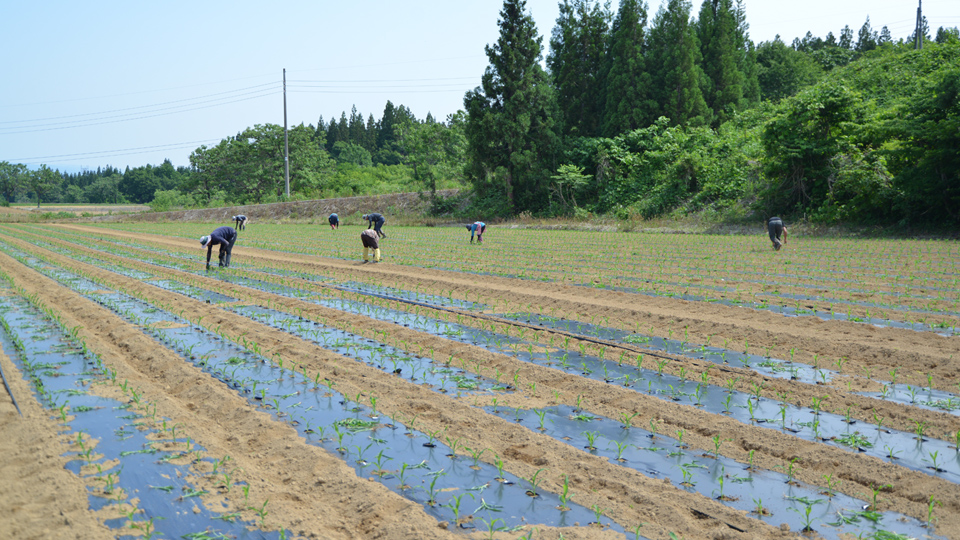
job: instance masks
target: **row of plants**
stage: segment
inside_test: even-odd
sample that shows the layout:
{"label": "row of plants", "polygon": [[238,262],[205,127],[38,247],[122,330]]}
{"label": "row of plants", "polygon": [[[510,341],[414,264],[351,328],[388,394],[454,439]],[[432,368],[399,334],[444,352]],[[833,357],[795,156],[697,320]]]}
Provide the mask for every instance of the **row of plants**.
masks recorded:
{"label": "row of plants", "polygon": [[373,314],[376,316],[377,316],[377,314]]}
{"label": "row of plants", "polygon": [[[119,535],[133,534],[146,539],[163,537],[212,540],[241,535],[249,539],[272,540],[287,538],[288,531],[249,530],[258,522],[242,518],[240,512],[215,512],[195,503],[209,493],[205,486],[233,487],[229,480],[236,469],[230,466],[231,456],[213,457],[174,421],[158,413],[157,406],[144,398],[141,390],[120,379],[80,335],[81,327],[67,327],[55,311],[45,307],[36,295],[28,295],[4,272],[1,287],[8,293],[0,297],[0,343],[33,389],[34,395],[63,428],[59,435],[67,445],[68,468],[85,482],[90,494],[90,509],[99,511],[108,527],[116,529]],[[259,509],[261,528],[267,512],[265,502]],[[249,487],[245,486],[246,500],[249,504]],[[255,510],[247,504],[248,516]]]}
{"label": "row of plants", "polygon": [[[283,357],[266,358],[260,344],[241,337],[242,346],[228,342],[226,337],[203,329],[200,321],[186,321],[159,306],[104,288],[105,283],[92,284],[85,279],[5,247],[7,251],[26,264],[59,280],[62,284],[86,295],[152,335],[163,345],[179,352],[184,357],[240,393],[248,396],[252,403],[299,430],[309,443],[319,445],[338,454],[361,475],[368,474],[403,495],[424,505],[428,512],[440,519],[451,519],[463,528],[478,528],[470,522],[476,520],[485,531],[516,530],[530,522],[562,527],[593,517],[593,521],[605,527],[623,531],[618,525],[602,520],[602,513],[577,505],[552,503],[553,495],[540,490],[536,475],[528,480],[506,473],[503,459],[496,469],[480,460],[486,449],[468,449],[457,440],[438,431],[422,433],[377,413],[377,396],[347,396],[334,391],[335,382],[308,374],[305,367],[294,362],[284,363]],[[522,507],[522,518],[505,514],[503,509]],[[479,508],[467,513],[467,504],[479,498]],[[497,480],[496,489],[486,491],[490,478]],[[361,345],[338,346],[358,353]],[[462,393],[478,389],[475,383],[466,385]],[[470,466],[464,465],[463,451],[470,456]],[[276,324],[290,330],[293,324]],[[388,464],[399,464],[399,469],[388,468]],[[415,416],[407,422],[417,424]],[[267,314],[262,307],[255,312]],[[172,326],[158,323],[180,323]],[[233,486],[226,486],[227,495]]]}
{"label": "row of plants", "polygon": [[[909,395],[909,402],[916,403],[918,393],[922,392],[923,386],[922,384],[911,385],[907,384],[905,388],[897,389],[896,382],[897,373],[895,369],[890,371],[894,374],[892,384],[875,385],[879,390],[873,393],[884,399],[888,397],[904,402],[908,401]],[[920,404],[932,406],[944,410],[955,410],[953,395],[949,393],[934,390],[932,386],[932,375],[928,373],[925,377],[928,382],[925,392],[922,393],[920,397],[926,397],[926,403]],[[833,376],[823,369],[822,365],[825,361],[819,360],[815,354],[810,371],[815,375],[814,382],[824,383],[828,382]],[[766,359],[756,363],[755,369],[763,369],[766,365],[771,367],[771,369],[779,367],[776,363],[771,361],[769,348],[767,348],[765,355]],[[837,365],[838,372],[842,372],[845,359],[841,357],[830,361]],[[794,365],[788,368],[781,368],[789,370],[792,373],[798,373],[802,368]],[[750,342],[744,342],[744,354],[749,354]],[[294,292],[293,296],[303,296],[309,293],[304,291]],[[790,349],[790,359],[792,364],[794,359],[795,349]],[[869,370],[865,373],[867,381],[871,379],[873,375]],[[723,355],[720,350],[720,357],[726,364],[727,360]],[[431,300],[425,297],[423,297],[424,302],[430,302]],[[747,363],[741,362],[747,368],[750,361],[748,359]],[[670,335],[674,332],[668,328],[667,334]],[[685,342],[690,341],[686,339],[686,330],[684,329]],[[633,340],[643,339],[643,338],[634,336]],[[330,279],[324,276],[321,280],[326,281]],[[382,291],[377,293],[382,297],[384,293]],[[233,279],[232,272],[230,277],[225,279]],[[818,394],[817,399],[823,399]],[[848,387],[851,383],[848,380]],[[357,288],[354,284],[352,288]],[[702,348],[703,344],[698,346]]]}
{"label": "row of plants", "polygon": [[[620,288],[661,296],[685,296],[702,301],[722,301],[762,309],[872,323],[888,320],[919,324],[917,328],[952,332],[957,325],[960,299],[955,294],[955,265],[950,262],[956,254],[948,243],[931,250],[897,251],[885,245],[896,241],[849,241],[810,239],[775,256],[757,246],[758,240],[747,237],[604,233],[585,233],[577,231],[536,231],[537,245],[531,248],[523,230],[497,230],[496,250],[465,244],[462,235],[450,229],[405,227],[385,243],[386,260],[394,263],[616,289]],[[350,228],[320,233],[310,226],[259,224],[255,229],[245,230],[240,246],[277,250],[276,236],[290,239],[282,251],[347,259],[358,258],[359,249]],[[863,261],[882,261],[894,256],[909,262],[894,273],[880,265],[867,267]],[[189,238],[191,233],[204,234],[203,226],[179,223],[171,234]],[[121,230],[143,230],[145,226],[137,224],[112,225]],[[880,244],[874,250],[864,249],[863,244]]]}

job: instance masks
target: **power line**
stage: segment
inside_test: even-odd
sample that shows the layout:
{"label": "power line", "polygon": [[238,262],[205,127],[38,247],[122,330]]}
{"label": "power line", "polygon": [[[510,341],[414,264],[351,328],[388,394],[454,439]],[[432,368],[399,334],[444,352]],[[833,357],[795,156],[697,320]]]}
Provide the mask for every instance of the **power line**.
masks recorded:
{"label": "power line", "polygon": [[273,78],[273,74],[269,75],[264,74],[227,80],[165,88],[156,88],[148,90],[118,94],[60,100],[41,102],[14,104],[6,104],[0,105],[0,108],[9,108],[68,103],[80,101],[88,101],[144,94],[155,92],[162,92],[187,88],[194,88],[200,86],[206,86],[214,84],[268,77]]}
{"label": "power line", "polygon": [[84,122],[77,122],[58,125],[59,124],[43,124],[36,126],[28,126],[28,129],[14,128],[0,129],[0,135],[7,135],[40,132],[110,124],[157,117],[212,108],[266,97],[274,96],[276,92],[272,90],[267,93],[262,93],[248,97],[226,101],[198,107],[183,108],[172,112],[159,112],[156,114],[147,114],[139,116],[133,116],[121,115],[118,117],[107,117],[106,119]]}
{"label": "power line", "polygon": [[85,157],[106,157],[116,155],[129,155],[150,152],[165,149],[176,149],[192,147],[220,141],[221,139],[209,139],[205,140],[151,146],[112,150],[98,151],[82,153],[54,155],[48,156],[38,156],[23,158],[15,158],[4,160],[10,162],[15,162],[27,164],[33,163],[33,160],[42,160]]}
{"label": "power line", "polygon": [[161,106],[192,101],[217,96],[258,89],[271,86],[277,86],[275,82],[223,92],[190,98],[134,107],[89,113],[54,117],[39,118],[27,120],[0,121],[0,124],[9,124],[35,122],[76,118],[87,116],[93,116],[103,114],[110,114],[127,111],[157,107]]}

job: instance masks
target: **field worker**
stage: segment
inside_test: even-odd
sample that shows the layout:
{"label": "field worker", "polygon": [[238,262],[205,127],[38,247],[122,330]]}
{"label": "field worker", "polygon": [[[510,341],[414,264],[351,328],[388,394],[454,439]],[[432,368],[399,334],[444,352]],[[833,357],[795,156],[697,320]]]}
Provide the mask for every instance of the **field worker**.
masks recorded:
{"label": "field worker", "polygon": [[237,232],[234,228],[227,226],[223,226],[214,230],[210,235],[201,237],[200,242],[202,247],[207,247],[206,265],[206,269],[210,270],[210,261],[213,246],[219,244],[219,267],[229,268],[232,249],[237,239]]}
{"label": "field worker", "polygon": [[[770,218],[767,225],[769,236],[772,243],[773,249],[778,251],[786,241],[788,232],[781,219],[781,218],[775,216]],[[781,242],[781,234],[783,238]]]}
{"label": "field worker", "polygon": [[362,215],[362,219],[368,221],[368,229],[372,228],[376,232],[380,238],[386,238],[387,234],[383,233],[381,229],[385,222],[385,218],[381,214],[377,213],[370,214]]}
{"label": "field worker", "polygon": [[485,223],[480,221],[476,221],[471,225],[466,225],[467,230],[471,232],[471,236],[470,243],[473,244],[474,242],[474,234],[477,238],[477,242],[482,244],[482,236],[485,230]]}
{"label": "field worker", "polygon": [[369,262],[369,253],[372,249],[374,257],[373,263],[378,263],[381,259],[381,255],[378,240],[378,234],[373,229],[369,229],[362,231],[360,235],[363,247],[363,263]]}
{"label": "field worker", "polygon": [[335,213],[331,213],[328,219],[329,224],[331,228],[331,230],[338,229],[339,225],[339,219],[337,214]]}
{"label": "field worker", "polygon": [[236,230],[244,230],[247,219],[245,215],[240,214],[232,217],[232,218],[236,223]]}

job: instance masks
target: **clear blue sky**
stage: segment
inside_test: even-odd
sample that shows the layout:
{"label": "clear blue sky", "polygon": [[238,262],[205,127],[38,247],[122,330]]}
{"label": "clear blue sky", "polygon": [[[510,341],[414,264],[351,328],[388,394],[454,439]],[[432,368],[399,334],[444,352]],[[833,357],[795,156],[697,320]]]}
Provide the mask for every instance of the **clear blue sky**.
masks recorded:
{"label": "clear blue sky", "polygon": [[[201,144],[211,145],[252,125],[283,122],[282,70],[286,67],[288,125],[315,124],[321,114],[327,121],[354,106],[365,116],[381,117],[386,100],[408,106],[419,119],[430,112],[439,120],[461,108],[464,93],[477,85],[487,63],[483,47],[497,40],[500,0],[412,0],[400,2],[382,0],[255,2],[246,1],[79,1],[4,2],[0,12],[5,23],[0,38],[0,160],[37,166],[41,163],[71,172],[110,164],[121,169],[170,160],[177,166],[187,166],[190,152]],[[745,0],[751,38],[756,42],[772,40],[777,33],[787,42],[810,31],[822,37],[848,25],[856,32],[868,16],[875,31],[887,24],[896,40],[912,33],[918,1],[868,0]],[[923,7],[931,28],[960,26],[960,3],[956,0],[923,0]],[[557,0],[527,0],[527,5],[547,46],[558,13]],[[649,0],[650,20],[661,5],[659,0]],[[694,14],[701,2],[694,0]]]}

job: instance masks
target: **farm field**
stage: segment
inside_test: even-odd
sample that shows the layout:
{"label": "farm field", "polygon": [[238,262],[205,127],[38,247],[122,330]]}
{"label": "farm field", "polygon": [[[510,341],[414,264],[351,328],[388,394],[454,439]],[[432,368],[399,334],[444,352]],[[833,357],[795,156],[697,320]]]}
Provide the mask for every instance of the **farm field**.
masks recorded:
{"label": "farm field", "polygon": [[[836,538],[960,538],[960,284],[960,255],[956,242],[796,238],[774,253],[765,235],[725,236],[547,231],[488,227],[483,245],[472,245],[464,228],[392,227],[388,220],[381,264],[362,264],[358,226],[250,223],[234,249],[233,268],[205,271],[198,239],[217,224],[0,225],[0,362],[23,417],[6,395],[0,401],[0,444],[13,459],[3,466],[30,500],[6,493],[0,501],[0,529],[22,538],[451,538]],[[72,534],[70,523],[83,523],[84,537]]]}

